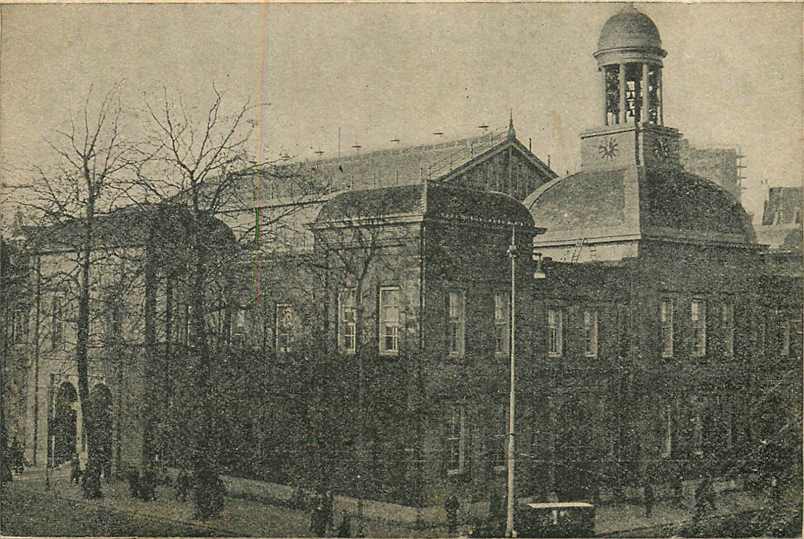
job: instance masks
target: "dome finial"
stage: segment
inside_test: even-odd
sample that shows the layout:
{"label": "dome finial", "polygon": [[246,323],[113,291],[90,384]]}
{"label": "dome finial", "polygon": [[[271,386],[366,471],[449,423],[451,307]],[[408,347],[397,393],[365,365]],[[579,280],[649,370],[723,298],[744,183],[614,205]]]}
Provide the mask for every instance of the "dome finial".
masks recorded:
{"label": "dome finial", "polygon": [[513,113],[511,108],[510,112],[509,121],[509,125],[507,133],[507,136],[508,140],[514,140],[516,137],[516,132],[514,128],[513,121]]}

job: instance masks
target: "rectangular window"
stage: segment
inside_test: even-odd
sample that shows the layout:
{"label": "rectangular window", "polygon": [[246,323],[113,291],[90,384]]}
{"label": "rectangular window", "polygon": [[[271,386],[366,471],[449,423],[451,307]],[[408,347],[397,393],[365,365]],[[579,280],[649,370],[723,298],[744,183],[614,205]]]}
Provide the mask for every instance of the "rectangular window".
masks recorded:
{"label": "rectangular window", "polygon": [[701,412],[697,412],[693,419],[693,453],[698,456],[703,456],[703,423],[702,419]]}
{"label": "rectangular window", "polygon": [[692,348],[691,353],[693,357],[703,357],[706,353],[706,306],[704,301],[699,299],[693,299],[691,303],[692,344]]}
{"label": "rectangular window", "polygon": [[493,445],[491,451],[492,462],[496,471],[501,471],[506,469],[507,458],[507,437],[508,431],[506,404],[498,404],[496,412],[496,424],[493,429],[495,433],[491,442]]}
{"label": "rectangular window", "polygon": [[465,434],[466,430],[465,419],[465,408],[462,406],[452,406],[448,412],[447,423],[446,455],[447,463],[446,467],[448,475],[456,475],[464,472],[465,458]]}
{"label": "rectangular window", "polygon": [[447,326],[448,336],[448,352],[450,357],[462,357],[464,353],[465,304],[465,297],[463,291],[448,291],[448,322]]}
{"label": "rectangular window", "polygon": [[673,302],[671,298],[666,298],[661,301],[660,312],[661,340],[661,350],[663,358],[673,358],[673,343],[674,339],[673,324]]}
{"label": "rectangular window", "polygon": [[27,338],[28,326],[29,321],[28,316],[29,311],[27,305],[18,305],[14,311],[13,328],[13,342],[20,344],[25,342]]}
{"label": "rectangular window", "polygon": [[276,352],[285,353],[292,351],[294,322],[295,316],[293,307],[289,304],[277,304],[276,309]]}
{"label": "rectangular window", "polygon": [[399,331],[400,327],[399,288],[381,288],[380,291],[380,353],[386,355],[396,355],[399,351]]}
{"label": "rectangular window", "polygon": [[723,338],[723,351],[725,356],[730,357],[734,355],[734,305],[731,303],[724,303],[722,306],[722,315],[721,326]]}
{"label": "rectangular window", "polygon": [[495,354],[502,356],[507,355],[509,351],[510,330],[509,295],[507,292],[496,292],[494,296],[494,314],[495,336]]}
{"label": "rectangular window", "polygon": [[356,352],[356,290],[353,288],[344,288],[339,295],[339,312],[338,341],[341,353],[352,354]]}
{"label": "rectangular window", "polygon": [[794,321],[789,320],[785,320],[782,324],[781,347],[781,355],[784,357],[788,357],[790,354],[791,332],[791,328],[793,327]]}
{"label": "rectangular window", "polygon": [[584,330],[585,352],[585,357],[596,358],[598,355],[598,315],[597,311],[584,311]]}
{"label": "rectangular window", "polygon": [[246,329],[246,311],[243,309],[237,309],[235,312],[233,334],[236,335],[241,336],[245,335]]}
{"label": "rectangular window", "polygon": [[668,458],[672,455],[673,435],[673,406],[670,404],[666,404],[663,413],[663,424],[664,432],[662,452],[662,458]]}
{"label": "rectangular window", "polygon": [[64,298],[60,296],[54,296],[52,300],[51,307],[52,326],[51,329],[51,343],[54,350],[62,347],[64,343],[64,322],[63,318],[64,314]]}
{"label": "rectangular window", "polygon": [[553,357],[561,357],[563,350],[563,312],[558,309],[548,309],[548,356]]}

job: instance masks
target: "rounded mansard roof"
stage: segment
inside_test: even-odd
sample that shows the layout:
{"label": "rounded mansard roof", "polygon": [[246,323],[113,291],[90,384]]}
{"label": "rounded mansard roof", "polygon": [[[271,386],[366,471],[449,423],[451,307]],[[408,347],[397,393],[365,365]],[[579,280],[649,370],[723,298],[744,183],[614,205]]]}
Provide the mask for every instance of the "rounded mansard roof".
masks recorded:
{"label": "rounded mansard roof", "polygon": [[530,195],[524,202],[533,215],[535,226],[547,228],[540,240],[560,242],[583,238],[587,240],[625,238],[678,239],[737,244],[751,244],[754,240],[754,232],[748,215],[738,201],[717,185],[710,181],[679,169],[639,171],[636,167],[623,169],[581,172],[549,182]]}
{"label": "rounded mansard roof", "polygon": [[633,7],[629,5],[606,21],[601,31],[598,43],[598,51],[610,49],[631,48],[648,48],[661,49],[661,39],[657,26],[650,18]]}

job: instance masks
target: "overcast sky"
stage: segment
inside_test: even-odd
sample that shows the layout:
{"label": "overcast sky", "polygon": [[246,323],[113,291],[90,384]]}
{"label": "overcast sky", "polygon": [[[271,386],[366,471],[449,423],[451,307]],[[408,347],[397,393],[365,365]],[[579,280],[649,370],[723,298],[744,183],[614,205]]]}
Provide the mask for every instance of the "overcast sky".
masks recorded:
{"label": "overcast sky", "polygon": [[[181,92],[190,101],[207,98],[213,82],[234,101],[267,102],[260,131],[271,156],[284,152],[303,158],[313,158],[315,149],[336,155],[340,127],[345,154],[357,142],[366,151],[390,146],[393,138],[408,146],[479,134],[478,124],[505,127],[511,108],[520,140],[532,139],[533,151],[561,174],[577,167],[580,130],[599,125],[599,96],[594,52],[602,23],[620,8],[619,4],[533,4],[215,5],[3,5],[0,59],[0,144],[6,181],[18,180],[16,170],[37,161],[48,161],[44,138],[69,118],[69,110],[79,110],[91,83],[101,92],[124,79],[126,100],[134,102],[163,85]],[[658,25],[665,50],[665,125],[679,129],[696,145],[741,146],[747,164],[744,203],[749,211],[761,211],[765,179],[772,185],[801,185],[802,81],[802,4],[636,4]]]}

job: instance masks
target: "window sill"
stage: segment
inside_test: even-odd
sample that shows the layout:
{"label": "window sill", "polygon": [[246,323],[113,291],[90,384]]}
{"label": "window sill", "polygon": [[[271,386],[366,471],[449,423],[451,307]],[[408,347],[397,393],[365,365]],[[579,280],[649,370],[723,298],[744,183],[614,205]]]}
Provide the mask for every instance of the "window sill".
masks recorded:
{"label": "window sill", "polygon": [[598,358],[598,354],[596,353],[590,353],[588,352],[584,354],[584,357],[592,359],[596,359]]}
{"label": "window sill", "polygon": [[466,472],[462,469],[457,469],[449,470],[448,468],[447,472],[447,476],[450,477],[454,477],[463,475]]}
{"label": "window sill", "polygon": [[399,355],[399,351],[381,351],[380,350],[379,355],[383,357],[398,357]]}
{"label": "window sill", "polygon": [[495,352],[495,357],[498,359],[506,359],[510,356],[510,352],[508,351],[503,351],[499,352]]}

